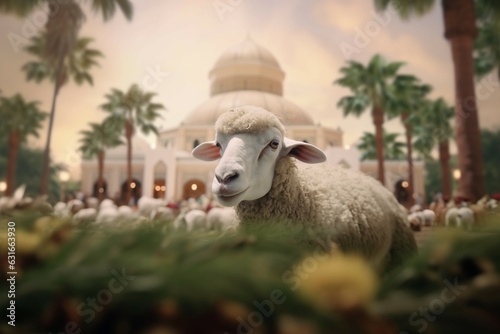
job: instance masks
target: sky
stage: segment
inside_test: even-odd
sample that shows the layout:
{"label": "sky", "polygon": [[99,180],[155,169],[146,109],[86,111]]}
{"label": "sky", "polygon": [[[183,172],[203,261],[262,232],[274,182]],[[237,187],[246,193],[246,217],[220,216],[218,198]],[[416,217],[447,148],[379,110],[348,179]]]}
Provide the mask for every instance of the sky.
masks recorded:
{"label": "sky", "polygon": [[[353,144],[366,132],[374,131],[369,111],[360,118],[350,117],[344,118],[341,110],[335,106],[341,97],[349,94],[348,90],[332,83],[340,77],[339,69],[352,59],[366,64],[372,56],[379,53],[389,61],[405,61],[400,73],[412,74],[434,87],[431,98],[444,97],[451,106],[454,101],[454,83],[452,62],[449,44],[444,38],[441,6],[437,5],[427,16],[402,22],[393,11],[376,13],[372,0],[266,0],[140,0],[133,0],[134,14],[131,21],[127,21],[121,13],[117,13],[111,21],[104,22],[101,16],[92,12],[88,2],[81,2],[87,16],[79,35],[94,38],[93,46],[106,55],[99,60],[100,66],[92,70],[94,86],[70,83],[63,87],[59,95],[54,123],[51,152],[55,161],[67,165],[75,179],[80,173],[79,132],[87,128],[89,122],[100,122],[106,114],[98,108],[105,100],[104,96],[114,87],[125,91],[134,83],[158,94],[153,101],[162,103],[166,108],[158,125],[164,129],[174,128],[196,107],[209,98],[208,73],[222,53],[229,48],[242,42],[249,34],[255,42],[267,48],[276,58],[285,72],[284,96],[309,112],[315,121],[329,127],[340,127],[344,132],[344,144]],[[46,14],[42,8],[23,20],[11,15],[0,14],[0,91],[5,97],[20,93],[29,101],[38,100],[43,111],[50,111],[53,86],[48,82],[38,84],[26,81],[20,67],[31,58],[22,51],[23,43],[44,25]],[[494,74],[476,82],[481,128],[500,129],[500,118],[497,111],[500,104],[499,82]],[[38,138],[30,139],[29,145],[43,148],[46,138],[46,123]],[[399,119],[386,122],[385,128],[390,132],[403,132]]]}

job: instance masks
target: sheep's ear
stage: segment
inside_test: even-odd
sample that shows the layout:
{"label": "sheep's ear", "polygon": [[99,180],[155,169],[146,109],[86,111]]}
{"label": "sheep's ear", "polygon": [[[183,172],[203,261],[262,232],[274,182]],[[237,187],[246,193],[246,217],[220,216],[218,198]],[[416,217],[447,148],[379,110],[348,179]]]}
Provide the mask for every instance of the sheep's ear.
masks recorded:
{"label": "sheep's ear", "polygon": [[206,161],[211,161],[219,159],[221,156],[220,152],[220,148],[216,146],[215,141],[208,141],[210,142],[206,142],[202,143],[194,148],[192,152],[192,156],[198,159]]}
{"label": "sheep's ear", "polygon": [[313,145],[303,142],[293,140],[285,137],[284,140],[284,144],[283,148],[284,156],[290,156],[294,157],[299,160],[306,163],[320,163],[326,161],[326,156],[324,152],[320,149]]}

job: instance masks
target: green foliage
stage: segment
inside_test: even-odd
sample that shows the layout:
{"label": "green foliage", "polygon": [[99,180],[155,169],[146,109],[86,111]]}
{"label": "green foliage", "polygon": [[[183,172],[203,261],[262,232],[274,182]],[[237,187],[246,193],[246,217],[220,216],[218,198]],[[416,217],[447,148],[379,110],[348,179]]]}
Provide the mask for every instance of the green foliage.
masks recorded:
{"label": "green foliage", "polygon": [[494,131],[486,130],[481,131],[481,137],[483,153],[483,158],[485,175],[486,185],[486,190],[488,194],[500,193],[500,153],[499,155],[500,147],[500,130]]}
{"label": "green foliage", "polygon": [[155,93],[143,91],[137,84],[134,84],[125,92],[113,88],[110,93],[106,95],[107,102],[101,105],[102,109],[110,115],[106,120],[112,126],[124,128],[127,122],[135,128],[137,127],[142,133],[147,134],[151,132],[158,134],[158,131],[154,123],[157,119],[161,118],[160,110],[164,109],[163,105],[159,103],[154,103],[152,100],[156,94]]}
{"label": "green foliage", "polygon": [[[84,333],[212,333],[237,332],[238,325],[249,318],[249,314],[263,312],[255,305],[269,299],[272,293],[278,290],[284,299],[263,317],[258,329],[270,333],[282,333],[284,323],[293,319],[317,328],[319,333],[357,333],[361,334],[415,332],[420,328],[408,318],[435,299],[439,299],[443,289],[458,281],[462,293],[445,305],[446,311],[427,323],[434,333],[448,333],[451,327],[457,333],[469,333],[480,327],[482,333],[493,333],[496,322],[484,322],[484,317],[498,317],[500,246],[498,240],[500,212],[491,212],[491,226],[469,232],[456,230],[438,231],[423,245],[419,254],[407,260],[403,266],[381,277],[376,298],[354,309],[338,310],[320,308],[300,291],[311,275],[318,275],[318,266],[334,264],[325,258],[322,233],[276,225],[256,226],[221,232],[199,230],[190,232],[172,229],[170,222],[152,222],[138,226],[75,226],[66,221],[26,212],[13,218],[16,222],[18,280],[16,284],[16,327],[9,327],[4,321],[0,326],[4,333],[61,332],[71,322]],[[352,263],[345,260],[342,267],[323,274],[318,287],[325,295],[316,298],[345,298],[352,302],[352,277],[360,272],[348,268]],[[298,288],[291,285],[288,274],[294,271]],[[0,296],[0,307],[7,307],[7,293]],[[8,220],[2,219],[0,224],[6,224]]]}
{"label": "green foliage", "polygon": [[[397,75],[394,79],[392,83],[388,88],[388,94],[390,97],[387,101],[387,109],[386,113],[390,119],[401,116],[404,112],[409,115],[421,113],[424,107],[427,95],[432,91],[432,87],[426,84],[422,84],[418,78],[412,75]],[[411,126],[411,117],[409,120]]]}
{"label": "green foliage", "polygon": [[[438,193],[442,193],[442,189],[441,187],[442,183],[441,172],[441,166],[439,161],[429,156],[429,157],[425,159],[425,185],[424,183],[426,198],[426,202],[430,203],[434,200],[433,196]],[[454,170],[457,166],[457,161],[456,156],[450,156],[450,170]],[[452,191],[458,188],[457,182],[452,178]]]}
{"label": "green foliage", "polygon": [[478,319],[496,319],[500,316],[498,307],[500,292],[498,273],[500,266],[500,254],[498,238],[500,220],[497,212],[492,221],[496,226],[467,232],[449,229],[436,231],[421,250],[420,254],[383,281],[380,291],[379,302],[373,307],[379,315],[391,318],[393,322],[398,324],[398,332],[419,333],[426,331],[430,333],[457,333],[464,334],[477,331],[483,333],[495,333],[499,331],[496,323]]}
{"label": "green foliage", "polygon": [[[59,85],[62,86],[71,79],[79,85],[86,82],[91,85],[94,83],[89,71],[93,67],[98,66],[96,58],[104,56],[99,50],[88,48],[93,39],[86,37],[82,37],[75,40],[75,45],[68,50],[63,56],[63,65],[61,69]],[[31,43],[24,49],[37,60],[28,62],[22,68],[26,75],[28,81],[32,80],[39,83],[47,79],[54,82],[58,73],[58,68],[53,62],[53,56],[47,56],[46,49],[47,37],[47,33],[44,32],[31,39]]]}
{"label": "green foliage", "polygon": [[474,51],[475,49],[474,58],[476,75],[480,78],[488,74],[496,69],[500,79],[500,4],[498,1],[490,0],[475,0],[475,7],[478,29],[478,34],[475,40]]}
{"label": "green foliage", "polygon": [[496,69],[497,71],[498,78],[500,78],[500,23],[487,20],[479,28],[478,36],[476,37],[474,47],[475,51],[474,58],[475,69],[477,77],[481,78],[488,74]]}
{"label": "green foliage", "polygon": [[[404,159],[406,155],[405,150],[405,144],[397,140],[399,133],[389,133],[384,131],[383,139],[384,143],[384,159],[389,160],[399,160]],[[357,147],[362,153],[361,160],[376,160],[376,144],[375,135],[371,133],[364,132]]]}
{"label": "green foliage", "polygon": [[10,133],[15,133],[20,135],[21,142],[25,142],[29,135],[40,137],[38,132],[42,126],[43,120],[47,117],[47,113],[39,110],[39,102],[37,101],[27,102],[19,93],[9,98],[5,97],[0,97],[0,119],[2,120],[0,123],[0,139],[4,141]]}
{"label": "green foliage", "polygon": [[[39,190],[43,157],[43,151],[39,149],[30,148],[24,145],[21,145],[18,153],[16,173],[16,188],[24,184],[26,188],[25,196],[35,197],[39,194]],[[60,187],[58,179],[58,173],[62,167],[58,165],[52,165],[50,168],[50,179],[48,197],[49,195],[49,201],[53,203],[59,200],[60,192]],[[4,177],[7,169],[7,157],[8,149],[6,141],[0,141],[0,177]]]}
{"label": "green foliage", "polygon": [[407,20],[415,16],[419,17],[424,15],[430,12],[433,8],[435,4],[436,0],[420,0],[416,1],[412,0],[374,0],[376,9],[379,10],[385,10],[391,8],[395,10],[399,15],[399,16],[405,20]]}
{"label": "green foliage", "polygon": [[423,156],[428,158],[435,146],[442,142],[449,140],[453,135],[453,129],[451,123],[454,116],[454,108],[449,106],[444,99],[440,98],[436,100],[425,102],[422,111],[419,113],[414,115],[411,121],[414,126],[414,131],[415,137],[414,146],[415,150]]}
{"label": "green foliage", "polygon": [[350,89],[353,95],[344,97],[338,102],[338,106],[342,108],[345,116],[351,114],[359,116],[369,107],[386,109],[389,97],[388,89],[401,66],[405,64],[401,62],[387,62],[382,56],[378,55],[373,56],[367,66],[355,61],[349,61],[347,66],[342,67],[340,71],[344,76],[334,82],[334,83]]}
{"label": "green foliage", "polygon": [[[118,7],[128,20],[131,20],[133,13],[133,4],[128,0],[91,0],[91,9],[96,13],[101,13],[105,21],[111,19],[114,15]],[[30,14],[46,1],[43,0],[0,0],[0,11],[8,13],[12,13],[22,17],[24,17]],[[66,3],[69,1],[58,1],[61,3]]]}
{"label": "green foliage", "polygon": [[[240,305],[253,308],[252,302],[269,299],[272,291],[278,289],[287,297],[281,312],[306,316],[314,315],[312,309],[283,282],[281,276],[309,251],[314,250],[307,237],[314,238],[312,234],[291,228],[285,230],[273,228],[251,229],[237,233],[218,233],[173,231],[166,222],[136,228],[131,227],[73,230],[68,234],[69,226],[57,221],[44,222],[32,217],[28,219],[16,219],[18,232],[22,229],[37,233],[38,240],[31,254],[36,258],[34,267],[25,266],[16,293],[17,330],[27,332],[44,329],[48,331],[61,329],[69,319],[66,312],[57,311],[59,304],[67,304],[71,313],[75,313],[71,308],[85,302],[87,297],[94,298],[103,289],[107,289],[117,273],[130,279],[115,283],[123,288],[112,296],[112,303],[91,322],[88,315],[80,313],[75,319],[84,332],[101,333],[122,333],[119,324],[126,323],[130,326],[144,326],[145,322],[160,322],[162,302],[173,304],[175,318],[182,322],[204,316],[210,310],[226,303],[230,306]],[[48,255],[47,250],[55,245],[50,235],[55,226],[64,231],[66,240]],[[218,318],[215,312],[214,317],[203,324],[205,329]],[[0,304],[5,305],[7,298],[0,295]]]}
{"label": "green foliage", "polygon": [[12,13],[21,17],[24,17],[28,15],[38,7],[43,1],[37,0],[0,0],[0,11],[8,13]]}
{"label": "green foliage", "polygon": [[115,127],[109,122],[103,122],[101,123],[90,123],[90,130],[84,130],[80,131],[81,136],[79,149],[83,154],[84,158],[88,159],[94,157],[100,152],[113,147],[123,144],[123,142],[120,138],[122,128]]}

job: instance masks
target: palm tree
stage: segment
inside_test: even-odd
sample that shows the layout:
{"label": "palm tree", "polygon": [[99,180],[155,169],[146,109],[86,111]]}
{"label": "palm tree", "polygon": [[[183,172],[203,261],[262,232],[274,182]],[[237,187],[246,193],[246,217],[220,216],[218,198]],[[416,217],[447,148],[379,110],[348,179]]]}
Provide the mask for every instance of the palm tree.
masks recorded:
{"label": "palm tree", "polygon": [[[454,67],[455,79],[455,112],[460,117],[455,117],[455,137],[458,149],[458,165],[462,176],[460,180],[460,190],[463,195],[473,200],[479,199],[485,192],[479,123],[474,85],[474,65],[473,56],[474,40],[477,34],[475,3],[481,3],[487,8],[493,9],[495,22],[500,19],[500,2],[496,0],[441,0],[443,10],[445,35],[450,44]],[[436,0],[403,1],[397,0],[374,0],[377,9],[384,10],[391,6],[396,10],[403,19],[408,19],[413,16],[421,16],[426,14],[434,7]]]}
{"label": "palm tree", "polygon": [[480,78],[488,74],[496,69],[498,78],[500,79],[500,43],[498,42],[500,39],[500,20],[496,20],[489,7],[482,1],[476,1],[476,6],[475,7],[478,24],[478,35],[476,38],[474,46],[475,51],[474,58],[474,62],[476,75]]}
{"label": "palm tree", "polygon": [[414,148],[425,156],[429,157],[433,149],[437,144],[441,169],[442,191],[443,198],[447,200],[451,198],[451,183],[450,179],[451,175],[449,163],[450,156],[449,147],[449,140],[453,134],[453,130],[450,122],[454,116],[454,108],[449,106],[444,99],[440,98],[433,101],[429,101],[425,103],[426,106],[421,114],[419,114],[419,125],[415,127],[415,131],[416,139],[414,143]]}
{"label": "palm tree", "polygon": [[[76,0],[56,1],[45,4],[48,1],[40,0],[25,0],[21,1],[13,0],[0,0],[0,11],[16,14],[21,17],[25,17],[46,4],[48,7],[48,18],[45,28],[45,36],[43,39],[43,46],[37,56],[51,68],[49,77],[54,81],[54,90],[50,115],[47,140],[46,144],[40,190],[41,194],[46,194],[48,189],[49,173],[49,159],[50,143],[57,96],[60,88],[63,84],[67,75],[65,66],[68,56],[72,53],[74,48],[78,45],[78,33],[84,19],[84,13],[80,6]],[[128,19],[131,19],[133,10],[130,0],[92,0],[92,9],[96,12],[100,12],[105,20],[109,20],[119,8]]]}
{"label": "palm tree", "polygon": [[18,151],[21,144],[31,135],[38,137],[39,135],[38,130],[42,127],[42,123],[48,114],[39,110],[39,102],[35,101],[27,103],[21,95],[17,94],[9,98],[5,97],[0,97],[0,117],[2,120],[0,123],[0,132],[7,135],[8,139],[8,150],[9,148],[6,181],[7,185],[6,194],[8,196],[12,195],[15,185],[15,174]]}
{"label": "palm tree", "polygon": [[102,56],[101,52],[97,50],[88,48],[93,39],[83,37],[77,39],[76,44],[69,49],[61,59],[57,66],[54,66],[53,62],[45,53],[48,41],[48,33],[43,33],[31,39],[32,43],[26,47],[26,51],[38,59],[35,61],[30,61],[23,66],[28,81],[33,80],[38,83],[46,79],[50,80],[54,82],[54,90],[48,128],[48,133],[46,142],[40,190],[40,194],[46,194],[48,189],[50,152],[50,147],[52,132],[57,97],[61,87],[71,79],[80,85],[86,82],[92,85],[93,81],[89,71],[93,67],[97,65],[96,58]]}
{"label": "palm tree", "polygon": [[102,201],[104,194],[100,189],[104,189],[104,180],[103,176],[105,152],[106,149],[111,148],[123,144],[123,142],[120,138],[121,128],[116,128],[109,122],[104,122],[102,123],[90,123],[90,129],[81,131],[81,135],[79,151],[83,154],[84,158],[90,159],[97,155],[98,165],[98,199]]}
{"label": "palm tree", "polygon": [[348,66],[342,67],[340,71],[344,76],[333,83],[349,88],[352,91],[353,95],[342,97],[336,105],[342,108],[345,116],[352,114],[358,117],[366,110],[371,107],[372,116],[375,127],[375,133],[377,153],[378,169],[378,179],[383,185],[385,182],[383,142],[383,133],[384,111],[388,103],[388,88],[391,84],[399,69],[404,63],[398,62],[387,63],[383,57],[377,54],[372,58],[367,66],[355,61],[349,61]]}
{"label": "palm tree", "polygon": [[493,131],[491,130],[483,130],[481,134],[482,136],[483,151],[483,155],[485,163],[485,174],[488,181],[486,186],[487,190],[490,195],[494,193],[500,193],[500,155],[498,154],[498,150],[500,146],[500,130]]}
{"label": "palm tree", "polygon": [[[414,184],[413,161],[413,135],[412,124],[414,120],[422,110],[426,96],[432,89],[431,85],[421,84],[418,78],[412,75],[398,75],[394,80],[393,84],[390,88],[389,92],[392,97],[389,101],[394,103],[388,110],[389,119],[400,116],[401,122],[405,128],[406,146],[407,155],[406,156],[408,167],[408,192],[413,195]],[[410,205],[412,205],[414,200],[413,196],[410,196]]]}
{"label": "palm tree", "polygon": [[132,196],[132,165],[131,161],[132,153],[132,137],[137,126],[141,132],[145,134],[153,133],[158,134],[158,131],[153,122],[162,116],[157,112],[165,107],[161,104],[151,102],[156,93],[143,91],[138,85],[134,84],[125,92],[113,88],[110,93],[106,95],[107,102],[100,106],[104,111],[109,113],[107,120],[112,124],[123,129],[127,145],[127,192],[125,200],[127,204]]}
{"label": "palm tree", "polygon": [[[131,19],[133,12],[132,3],[128,0],[91,0],[92,5],[91,6],[94,12],[102,14],[104,20],[106,21],[112,18],[118,7],[123,13],[127,19]],[[46,2],[45,0],[0,0],[0,11],[17,15],[21,17],[26,17],[31,14]],[[47,18],[54,20],[61,19],[58,15],[58,10],[67,3],[75,4],[75,0],[66,0],[64,1],[58,1],[50,4],[49,8],[50,12]]]}
{"label": "palm tree", "polygon": [[[404,143],[397,140],[399,133],[389,133],[384,131],[383,135],[384,157],[385,160],[399,160],[405,157],[404,147],[405,145]],[[356,147],[362,152],[361,160],[375,160],[377,157],[376,142],[376,138],[374,134],[366,132],[365,131],[363,135],[360,140]]]}

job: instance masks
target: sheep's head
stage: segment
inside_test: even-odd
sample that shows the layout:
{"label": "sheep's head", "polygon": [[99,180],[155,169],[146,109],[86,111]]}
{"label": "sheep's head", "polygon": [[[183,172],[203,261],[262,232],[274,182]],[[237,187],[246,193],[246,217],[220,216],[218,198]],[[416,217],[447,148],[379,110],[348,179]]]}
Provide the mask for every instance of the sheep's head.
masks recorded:
{"label": "sheep's head", "polygon": [[233,206],[243,201],[251,201],[262,197],[268,193],[271,188],[277,161],[283,157],[290,156],[307,163],[318,163],[326,160],[325,154],[319,149],[313,145],[292,140],[284,136],[284,127],[276,116],[270,112],[261,108],[250,106],[246,106],[230,110],[219,117],[216,123],[216,140],[203,143],[196,147],[192,153],[195,158],[207,161],[221,159],[215,170],[212,186],[212,190],[221,204],[225,206]]}

